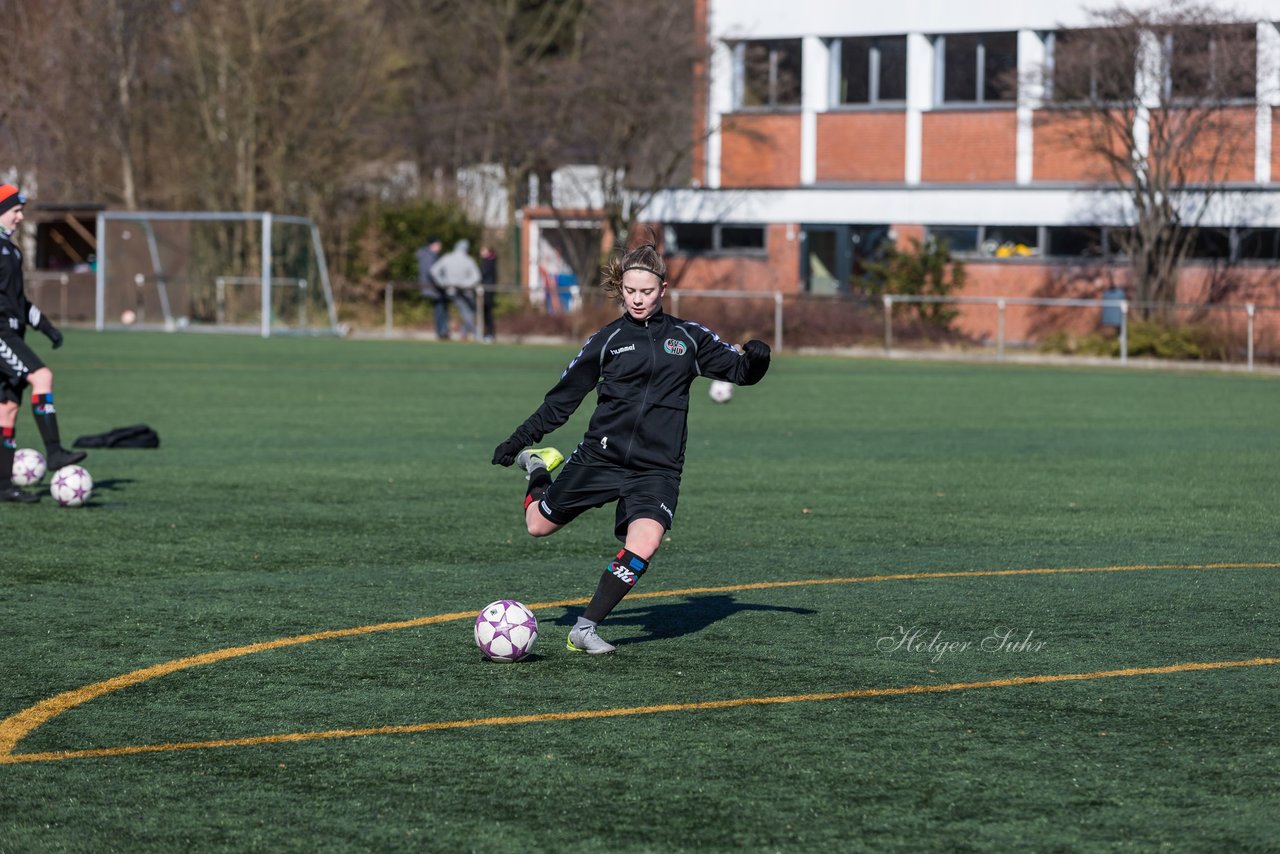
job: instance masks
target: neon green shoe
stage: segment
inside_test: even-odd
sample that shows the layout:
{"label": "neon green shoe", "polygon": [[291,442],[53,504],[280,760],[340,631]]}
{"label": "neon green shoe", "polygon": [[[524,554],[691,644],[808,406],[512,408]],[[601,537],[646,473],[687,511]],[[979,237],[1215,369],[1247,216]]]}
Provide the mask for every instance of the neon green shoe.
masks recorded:
{"label": "neon green shoe", "polygon": [[533,469],[544,467],[549,472],[553,471],[563,463],[565,457],[554,447],[524,449],[516,458],[516,465],[530,475]]}

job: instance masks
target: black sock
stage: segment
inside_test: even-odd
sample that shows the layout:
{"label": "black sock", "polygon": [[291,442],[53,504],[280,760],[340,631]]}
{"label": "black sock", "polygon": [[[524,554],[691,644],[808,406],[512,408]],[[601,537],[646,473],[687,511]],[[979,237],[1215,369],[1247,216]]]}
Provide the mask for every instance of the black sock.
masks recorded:
{"label": "black sock", "polygon": [[529,482],[524,503],[526,509],[531,504],[540,500],[552,481],[549,471],[546,467],[537,467],[529,474]]}
{"label": "black sock", "polygon": [[16,430],[12,427],[2,427],[0,431],[0,488],[5,488],[12,485],[12,473],[16,448],[14,436]]}
{"label": "black sock", "polygon": [[594,623],[602,622],[620,602],[648,568],[649,562],[623,548],[602,574],[595,593],[583,614],[584,618]]}
{"label": "black sock", "polygon": [[46,456],[53,455],[62,450],[59,431],[52,393],[32,395],[33,412],[37,426],[46,449]]}

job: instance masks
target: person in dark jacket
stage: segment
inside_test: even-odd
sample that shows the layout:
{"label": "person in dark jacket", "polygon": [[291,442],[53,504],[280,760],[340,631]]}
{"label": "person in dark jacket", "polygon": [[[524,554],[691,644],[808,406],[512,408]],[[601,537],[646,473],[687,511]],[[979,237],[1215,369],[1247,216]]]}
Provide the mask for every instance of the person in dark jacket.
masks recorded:
{"label": "person in dark jacket", "polygon": [[[596,629],[648,568],[675,515],[686,446],[690,386],[698,376],[750,386],[762,380],[770,364],[770,347],[760,340],[747,341],[741,353],[702,325],[664,314],[661,302],[668,286],[663,258],[654,244],[645,244],[615,258],[605,270],[603,289],[623,304],[624,314],[589,337],[535,412],[495,449],[492,463],[505,466],[516,464],[528,474],[524,523],[534,537],[551,535],[586,510],[616,501],[614,533],[624,545],[604,571],[592,599],[568,636],[568,650],[597,654],[613,652],[616,648],[601,638]],[[556,448],[528,448],[565,423],[593,388],[598,398],[586,434],[567,461]],[[563,463],[564,467],[554,481],[549,474]]]}
{"label": "person in dark jacket", "polygon": [[495,341],[496,335],[494,320],[494,309],[496,297],[497,273],[497,253],[492,247],[486,245],[481,248],[479,264],[480,276],[480,284],[485,287],[481,309],[483,337],[486,342]]}
{"label": "person in dark jacket", "polygon": [[449,308],[450,298],[445,289],[434,279],[431,270],[439,258],[443,247],[442,241],[436,237],[430,237],[425,244],[416,251],[415,256],[418,269],[418,285],[422,296],[432,300],[435,326],[438,339],[446,341],[449,337]]}
{"label": "person in dark jacket", "polygon": [[40,495],[26,492],[11,482],[16,445],[15,430],[22,392],[26,386],[31,386],[33,410],[37,426],[45,445],[48,468],[52,471],[85,459],[86,453],[62,448],[53,399],[53,373],[24,341],[27,326],[33,327],[49,338],[55,350],[62,345],[63,336],[47,317],[27,299],[24,287],[21,251],[11,238],[23,219],[26,199],[14,185],[4,184],[0,186],[0,502],[35,503]]}

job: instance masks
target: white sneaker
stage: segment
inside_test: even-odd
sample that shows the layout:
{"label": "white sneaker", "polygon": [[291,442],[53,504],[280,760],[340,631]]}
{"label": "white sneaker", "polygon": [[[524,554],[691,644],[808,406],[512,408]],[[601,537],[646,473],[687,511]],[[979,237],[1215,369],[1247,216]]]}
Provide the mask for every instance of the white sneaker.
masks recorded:
{"label": "white sneaker", "polygon": [[526,471],[527,475],[531,474],[533,469],[543,467],[549,472],[553,471],[563,463],[564,459],[563,454],[553,447],[546,447],[542,448],[529,448],[522,451],[516,456],[515,465],[522,470]]}
{"label": "white sneaker", "polygon": [[574,652],[585,652],[589,654],[605,654],[614,652],[617,648],[598,636],[595,625],[581,628],[573,628],[569,634],[566,645],[568,650]]}

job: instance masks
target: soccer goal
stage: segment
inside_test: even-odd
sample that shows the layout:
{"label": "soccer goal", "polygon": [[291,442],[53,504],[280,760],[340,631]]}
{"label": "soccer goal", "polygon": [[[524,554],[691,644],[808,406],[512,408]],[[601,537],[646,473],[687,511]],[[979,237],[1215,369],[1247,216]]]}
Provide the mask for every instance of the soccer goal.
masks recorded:
{"label": "soccer goal", "polygon": [[262,213],[102,211],[96,217],[97,240],[95,313],[96,329],[137,328],[255,332],[266,338],[274,334],[333,334],[339,331],[327,266],[318,228],[308,218]]}

